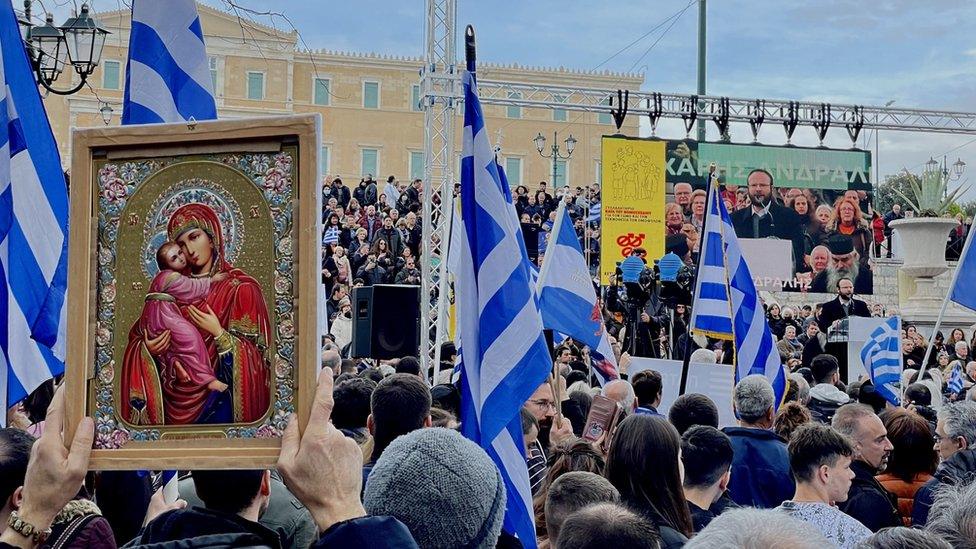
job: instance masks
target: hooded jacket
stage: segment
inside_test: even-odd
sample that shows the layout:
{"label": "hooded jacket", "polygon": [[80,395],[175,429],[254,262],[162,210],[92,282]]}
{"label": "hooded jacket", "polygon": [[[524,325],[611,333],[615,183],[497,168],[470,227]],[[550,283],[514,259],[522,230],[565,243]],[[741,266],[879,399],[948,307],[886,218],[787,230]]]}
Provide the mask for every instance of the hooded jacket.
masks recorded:
{"label": "hooded jacket", "polygon": [[148,524],[137,537],[123,547],[139,547],[148,545],[153,547],[186,549],[197,548],[226,547],[268,548],[277,549],[281,547],[278,533],[258,523],[243,518],[237,515],[196,507],[171,511],[161,515]]}
{"label": "hooded jacket", "polygon": [[829,425],[834,414],[839,407],[850,402],[851,400],[848,394],[829,383],[820,383],[811,388],[810,395],[811,399],[808,405],[813,418],[825,424]]}
{"label": "hooded jacket", "polygon": [[727,427],[721,430],[729,436],[733,450],[733,461],[731,467],[731,480],[728,486],[729,496],[737,505],[762,508],[774,508],[793,496],[795,487],[785,440],[771,430],[739,427]]}
{"label": "hooded jacket", "polygon": [[966,449],[957,452],[940,464],[933,477],[923,486],[916,493],[912,514],[912,526],[918,528],[924,527],[927,522],[929,510],[934,500],[934,493],[942,484],[953,485],[968,482],[976,478],[976,449]]}

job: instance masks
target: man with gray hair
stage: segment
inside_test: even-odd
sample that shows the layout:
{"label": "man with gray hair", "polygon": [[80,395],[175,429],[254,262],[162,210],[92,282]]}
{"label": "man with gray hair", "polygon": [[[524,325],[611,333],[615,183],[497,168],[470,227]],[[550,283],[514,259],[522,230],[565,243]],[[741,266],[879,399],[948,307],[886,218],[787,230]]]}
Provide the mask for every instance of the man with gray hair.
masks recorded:
{"label": "man with gray hair", "polygon": [[342,359],[340,355],[336,350],[330,348],[322,351],[321,358],[321,369],[330,368],[333,372],[333,377],[338,376]]}
{"label": "man with gray hair", "polygon": [[935,437],[935,448],[942,461],[932,478],[916,492],[912,514],[913,525],[920,527],[927,523],[936,490],[942,486],[952,486],[969,482],[976,477],[976,402],[964,401],[946,405],[939,411]]}
{"label": "man with gray hair", "polygon": [[636,396],[633,386],[626,380],[619,379],[608,382],[603,388],[602,395],[618,403],[628,414],[633,413],[637,406]]}
{"label": "man with gray hair", "polygon": [[561,527],[568,516],[586,506],[598,503],[617,503],[620,497],[618,490],[605,478],[594,473],[583,471],[571,471],[560,476],[549,486],[545,502],[544,511],[546,528],[551,546],[558,540]]}
{"label": "man with gray hair", "polygon": [[727,427],[722,430],[730,439],[733,449],[733,458],[731,470],[731,481],[728,486],[731,499],[740,506],[766,508],[775,508],[794,494],[795,485],[791,472],[786,442],[772,430],[773,425],[775,396],[770,382],[763,375],[750,375],[739,381],[733,392],[733,406],[739,421],[739,427]]}
{"label": "man with gray hair", "polygon": [[789,374],[788,378],[791,387],[796,387],[796,401],[805,406],[809,404],[811,398],[810,393],[810,386],[801,373],[795,373],[797,372]]}
{"label": "man with gray hair", "polygon": [[747,508],[728,510],[713,520],[700,532],[685,544],[684,549],[724,549],[734,547],[768,548],[777,547],[789,547],[795,549],[821,549],[831,546],[829,542],[810,524],[778,511]]}
{"label": "man with gray hair", "polygon": [[937,535],[949,543],[953,547],[976,547],[976,482],[943,487],[935,494],[935,501],[931,508],[931,519],[925,529]]}
{"label": "man with gray hair", "polygon": [[870,406],[858,403],[851,403],[838,408],[831,422],[831,428],[849,438],[853,446],[854,452],[851,468],[855,475],[846,500],[837,503],[840,510],[855,519],[874,532],[886,527],[895,527],[903,524],[898,511],[897,498],[883,487],[875,477],[886,469],[893,447],[888,437],[885,425]]}

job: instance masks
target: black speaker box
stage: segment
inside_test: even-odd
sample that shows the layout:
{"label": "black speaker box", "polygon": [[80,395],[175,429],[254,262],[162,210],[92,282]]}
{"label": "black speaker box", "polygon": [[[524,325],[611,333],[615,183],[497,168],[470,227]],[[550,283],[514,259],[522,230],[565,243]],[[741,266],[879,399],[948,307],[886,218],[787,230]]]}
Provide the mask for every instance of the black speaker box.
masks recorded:
{"label": "black speaker box", "polygon": [[420,336],[420,287],[411,285],[375,285],[354,288],[351,296],[353,319],[352,336],[350,356],[362,358],[388,359],[399,358],[406,356],[418,356]]}

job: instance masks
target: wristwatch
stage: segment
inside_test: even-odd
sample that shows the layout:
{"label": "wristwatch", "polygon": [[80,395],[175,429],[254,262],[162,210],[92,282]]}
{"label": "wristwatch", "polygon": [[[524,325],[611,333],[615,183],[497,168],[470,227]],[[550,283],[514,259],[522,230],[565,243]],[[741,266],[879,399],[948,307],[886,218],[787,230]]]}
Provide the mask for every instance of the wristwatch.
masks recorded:
{"label": "wristwatch", "polygon": [[27,522],[20,518],[17,511],[12,511],[7,520],[7,526],[19,534],[30,539],[36,544],[41,544],[45,542],[52,532],[50,528],[42,530],[36,526]]}

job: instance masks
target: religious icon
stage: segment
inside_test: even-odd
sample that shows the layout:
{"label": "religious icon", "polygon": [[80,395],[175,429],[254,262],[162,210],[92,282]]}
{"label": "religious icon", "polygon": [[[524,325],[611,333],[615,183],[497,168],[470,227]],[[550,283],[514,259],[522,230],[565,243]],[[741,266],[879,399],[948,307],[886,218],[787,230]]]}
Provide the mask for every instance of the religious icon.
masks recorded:
{"label": "religious icon", "polygon": [[[227,447],[245,456],[248,445],[260,454],[267,445],[256,441],[279,439],[291,413],[299,410],[313,388],[300,385],[299,378],[310,380],[314,373],[315,342],[319,339],[314,321],[296,329],[300,283],[297,256],[302,245],[318,248],[315,229],[299,230],[299,220],[317,226],[319,204],[305,205],[297,201],[306,182],[298,158],[318,148],[283,140],[278,151],[252,152],[243,143],[239,151],[208,151],[203,144],[188,154],[151,157],[133,155],[91,156],[89,171],[97,197],[91,221],[96,223],[94,364],[86,364],[88,400],[83,413],[94,416],[96,427],[95,450],[121,452],[132,465],[151,456],[143,449],[175,447],[195,439],[194,449],[208,447],[214,457]],[[239,121],[202,123],[194,130],[195,137],[212,125],[235,126]],[[307,137],[316,138],[311,117],[302,117]],[[305,298],[311,305],[303,318],[315,319],[315,295]],[[78,372],[69,365],[69,378],[77,380]],[[174,457],[169,461],[180,464],[190,456]],[[180,125],[169,125],[176,139]],[[270,462],[273,457],[264,451],[261,458]],[[222,468],[223,462],[203,462]]]}

